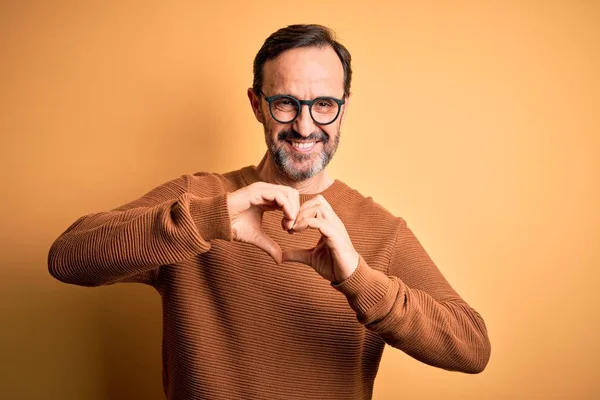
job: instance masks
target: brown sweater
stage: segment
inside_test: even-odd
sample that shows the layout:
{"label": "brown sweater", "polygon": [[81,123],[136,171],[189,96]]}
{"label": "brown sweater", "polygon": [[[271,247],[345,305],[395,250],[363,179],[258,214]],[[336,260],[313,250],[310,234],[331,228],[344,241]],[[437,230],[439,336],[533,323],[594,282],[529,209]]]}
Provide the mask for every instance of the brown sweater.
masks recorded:
{"label": "brown sweater", "polygon": [[[425,363],[445,369],[473,373],[482,372],[490,357],[490,346],[484,321],[450,286],[402,219],[393,216],[379,205],[337,180],[322,193],[343,222],[360,257],[359,267],[350,278],[338,285],[331,284],[306,265],[289,262],[278,265],[263,251],[251,245],[232,241],[225,194],[260,180],[253,166],[222,175],[201,173],[182,176],[158,187],[139,199],[108,212],[95,213],[79,218],[58,238],[49,251],[49,272],[63,282],[86,286],[95,286],[123,282],[140,282],[153,286],[161,294],[163,310],[163,383],[168,399],[369,399],[385,342]],[[265,212],[263,228],[284,248],[315,246],[319,238],[319,231],[311,230],[291,235],[281,229],[281,211]],[[315,195],[301,195],[302,203]]]}

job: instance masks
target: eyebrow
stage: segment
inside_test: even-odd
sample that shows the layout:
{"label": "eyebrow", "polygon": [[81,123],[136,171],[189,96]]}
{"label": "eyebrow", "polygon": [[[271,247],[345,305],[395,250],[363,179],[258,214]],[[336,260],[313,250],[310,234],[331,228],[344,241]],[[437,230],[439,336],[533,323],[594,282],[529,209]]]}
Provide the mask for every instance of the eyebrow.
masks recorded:
{"label": "eyebrow", "polygon": [[[287,96],[292,97],[299,100],[304,100],[292,94],[288,93],[279,93],[271,95],[268,97],[279,96]],[[320,95],[308,100],[312,100],[323,97],[331,97],[338,98],[338,97],[330,95]],[[344,97],[344,95],[341,96],[343,97],[339,97],[339,99],[343,99]]]}

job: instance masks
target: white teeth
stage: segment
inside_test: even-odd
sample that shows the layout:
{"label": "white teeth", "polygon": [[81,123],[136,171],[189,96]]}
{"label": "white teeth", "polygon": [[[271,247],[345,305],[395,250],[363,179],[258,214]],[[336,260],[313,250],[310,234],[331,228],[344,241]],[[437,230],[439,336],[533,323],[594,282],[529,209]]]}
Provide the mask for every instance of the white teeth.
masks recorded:
{"label": "white teeth", "polygon": [[312,148],[310,147],[314,146],[315,142],[291,142],[294,148],[303,149]]}

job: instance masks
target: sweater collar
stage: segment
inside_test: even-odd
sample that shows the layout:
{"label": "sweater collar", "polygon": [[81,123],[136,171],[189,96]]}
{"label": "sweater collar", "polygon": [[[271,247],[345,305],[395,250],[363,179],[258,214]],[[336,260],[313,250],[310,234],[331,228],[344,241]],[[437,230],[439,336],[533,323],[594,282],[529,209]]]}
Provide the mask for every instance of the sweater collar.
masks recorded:
{"label": "sweater collar", "polygon": [[[331,206],[341,197],[342,197],[344,192],[348,191],[348,187],[342,182],[334,178],[334,182],[327,188],[320,193],[306,194],[300,194],[300,202],[302,203],[313,198],[319,194],[323,196]],[[260,177],[254,165],[244,167],[240,171],[243,179],[247,185],[261,181]]]}

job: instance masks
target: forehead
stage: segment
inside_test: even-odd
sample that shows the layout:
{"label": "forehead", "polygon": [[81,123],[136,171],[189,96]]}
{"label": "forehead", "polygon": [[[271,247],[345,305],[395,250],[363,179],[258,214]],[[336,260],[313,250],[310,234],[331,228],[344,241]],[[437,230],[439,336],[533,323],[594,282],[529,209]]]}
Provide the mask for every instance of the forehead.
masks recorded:
{"label": "forehead", "polygon": [[274,59],[266,62],[263,68],[263,76],[264,88],[268,93],[287,94],[297,95],[303,97],[309,95],[313,96],[326,95],[342,96],[344,91],[344,74],[342,64],[338,56],[330,46],[320,47],[306,47],[288,50],[284,52]]}

